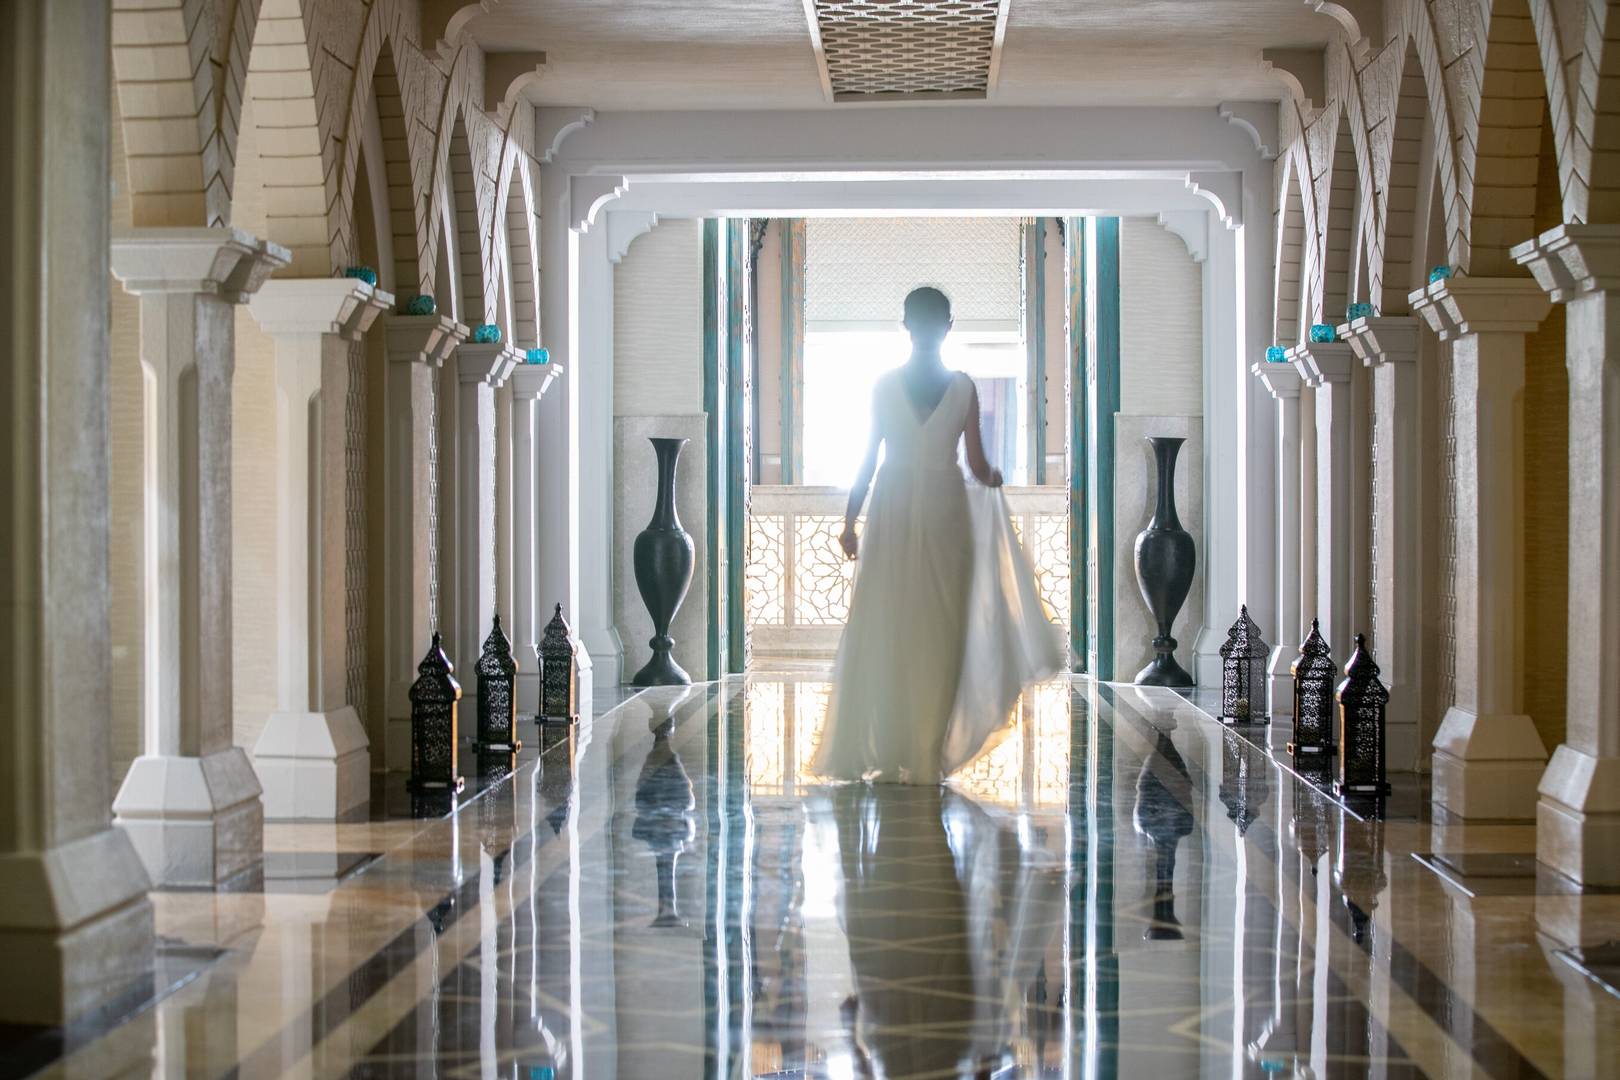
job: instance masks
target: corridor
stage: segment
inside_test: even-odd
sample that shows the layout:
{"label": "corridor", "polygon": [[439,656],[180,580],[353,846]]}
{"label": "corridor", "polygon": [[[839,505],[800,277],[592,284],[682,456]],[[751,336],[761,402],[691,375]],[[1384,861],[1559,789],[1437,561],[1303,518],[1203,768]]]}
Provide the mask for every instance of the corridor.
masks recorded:
{"label": "corridor", "polygon": [[[1620,1039],[1620,1003],[1537,933],[1541,921],[1620,924],[1620,895],[1577,893],[1534,871],[1530,826],[1472,827],[1465,836],[1404,813],[1399,790],[1382,820],[1357,818],[1270,758],[1265,728],[1225,729],[1175,693],[1065,678],[1029,690],[1007,738],[946,788],[815,786],[804,777],[826,695],[815,675],[759,676],[684,689],[607,692],[576,729],[530,727],[516,769],[474,782],[450,816],[265,826],[265,876],[236,892],[160,888],[152,893],[159,942],[155,1008],[133,997],[54,1036],[14,1043],[0,1073],[98,1077],[131,1071],[197,1076],[789,1077],[1034,1077],[1598,1075]],[[1439,848],[1450,881],[1424,863]]]}

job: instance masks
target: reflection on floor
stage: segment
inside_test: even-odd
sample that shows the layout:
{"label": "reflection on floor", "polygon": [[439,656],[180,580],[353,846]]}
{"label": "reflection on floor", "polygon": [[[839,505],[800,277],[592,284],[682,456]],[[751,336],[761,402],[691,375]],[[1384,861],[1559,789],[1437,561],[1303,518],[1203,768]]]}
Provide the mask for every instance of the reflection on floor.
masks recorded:
{"label": "reflection on floor", "polygon": [[[1620,937],[1620,897],[1548,888],[1535,877],[1498,876],[1492,889],[1459,885],[1479,859],[1530,850],[1534,836],[1521,827],[1461,828],[1348,815],[1305,780],[1279,769],[1264,749],[1172,694],[1063,678],[1030,691],[1005,739],[945,789],[816,785],[806,773],[826,701],[826,684],[796,674],[645,694],[544,737],[542,749],[446,818],[267,827],[275,858],[262,890],[225,894],[168,891],[154,896],[160,934],[206,963],[150,1010],[48,1039],[36,1034],[0,1073],[101,1076],[130,1071],[207,1076],[502,1076],[515,1078],[1397,1076],[1611,1075],[1620,1049],[1620,1001],[1603,987],[1612,954],[1578,947]],[[329,887],[288,887],[302,867]]]}

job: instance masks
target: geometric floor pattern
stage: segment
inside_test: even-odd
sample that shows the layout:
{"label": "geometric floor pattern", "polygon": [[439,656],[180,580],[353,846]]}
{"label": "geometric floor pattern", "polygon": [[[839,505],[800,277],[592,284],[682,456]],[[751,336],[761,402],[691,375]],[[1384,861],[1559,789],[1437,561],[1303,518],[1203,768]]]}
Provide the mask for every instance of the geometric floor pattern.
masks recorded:
{"label": "geometric floor pattern", "polygon": [[805,769],[817,739],[826,686],[810,675],[757,676],[687,689],[651,691],[530,741],[515,770],[442,818],[266,827],[266,846],[280,854],[379,853],[329,887],[153,895],[160,935],[219,958],[146,1010],[31,1042],[0,1074],[117,1075],[591,1078],[1613,1076],[1620,1052],[1620,1000],[1560,951],[1620,935],[1620,897],[1561,892],[1502,895],[1458,889],[1413,855],[1480,856],[1525,850],[1525,829],[1392,822],[1346,814],[1313,785],[1172,693],[1064,677],[1029,691],[1003,741],[943,788],[817,785]]}

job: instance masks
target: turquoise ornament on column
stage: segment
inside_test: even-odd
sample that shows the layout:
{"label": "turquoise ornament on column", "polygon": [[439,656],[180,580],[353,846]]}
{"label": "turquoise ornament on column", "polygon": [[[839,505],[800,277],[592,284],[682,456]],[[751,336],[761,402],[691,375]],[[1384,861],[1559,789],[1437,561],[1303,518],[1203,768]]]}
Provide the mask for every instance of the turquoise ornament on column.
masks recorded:
{"label": "turquoise ornament on column", "polygon": [[486,323],[477,326],[473,332],[472,341],[477,344],[500,344],[502,340],[502,333],[499,325]]}
{"label": "turquoise ornament on column", "polygon": [[429,294],[420,294],[410,298],[406,303],[404,313],[411,316],[421,316],[432,315],[436,313],[436,302],[433,296]]}
{"label": "turquoise ornament on column", "polygon": [[1442,264],[1434,267],[1430,272],[1428,280],[1431,284],[1443,280],[1452,278],[1454,273],[1452,266]]}
{"label": "turquoise ornament on column", "polygon": [[1346,321],[1353,321],[1360,318],[1368,318],[1374,316],[1374,309],[1370,303],[1362,302],[1348,304],[1346,312]]}
{"label": "turquoise ornament on column", "polygon": [[549,349],[542,347],[537,347],[526,350],[525,355],[525,363],[532,365],[544,365],[550,362]]}
{"label": "turquoise ornament on column", "polygon": [[1282,345],[1274,345],[1267,348],[1265,352],[1265,359],[1267,363],[1279,364],[1288,362],[1287,351]]}
{"label": "turquoise ornament on column", "polygon": [[362,265],[345,267],[343,273],[345,278],[360,280],[374,287],[378,284],[378,275],[374,268]]}
{"label": "turquoise ornament on column", "polygon": [[1332,343],[1337,341],[1336,329],[1331,324],[1314,324],[1310,327],[1309,340],[1313,343],[1319,344]]}

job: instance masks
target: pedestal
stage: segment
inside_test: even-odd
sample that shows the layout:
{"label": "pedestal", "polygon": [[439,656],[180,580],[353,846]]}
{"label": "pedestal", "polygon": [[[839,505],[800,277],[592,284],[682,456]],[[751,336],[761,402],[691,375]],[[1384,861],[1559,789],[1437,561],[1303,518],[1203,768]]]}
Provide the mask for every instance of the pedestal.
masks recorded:
{"label": "pedestal", "polygon": [[1455,612],[1452,628],[1456,654],[1455,702],[1442,720],[1434,741],[1433,796],[1435,804],[1456,817],[1526,820],[1534,816],[1537,784],[1546,761],[1546,751],[1531,718],[1524,714],[1517,641],[1521,626],[1524,549],[1523,478],[1520,460],[1525,335],[1537,328],[1551,306],[1547,297],[1532,279],[1456,278],[1440,280],[1411,295],[1413,309],[1451,346],[1455,408],[1453,423],[1456,461]]}
{"label": "pedestal", "polygon": [[1300,375],[1292,364],[1258,362],[1251,369],[1275,400],[1277,415],[1277,469],[1276,502],[1277,537],[1276,582],[1278,605],[1277,643],[1268,660],[1267,673],[1269,712],[1274,720],[1293,716],[1293,688],[1291,668],[1305,634],[1306,618],[1301,605],[1301,511]]}
{"label": "pedestal", "polygon": [[273,279],[249,301],[250,311],[276,342],[278,581],[278,703],[253,751],[263,790],[265,817],[271,820],[333,820],[369,801],[370,752],[363,724],[347,697],[347,472],[346,454],[349,348],[392,303],[392,296],[356,279]]}
{"label": "pedestal", "polygon": [[433,498],[432,449],[435,435],[434,378],[451,350],[468,335],[465,327],[444,316],[388,316],[383,319],[387,345],[385,389],[384,522],[385,653],[386,687],[385,766],[392,771],[410,769],[410,707],[408,691],[417,674],[416,665],[434,630],[430,601],[433,550],[429,499]]}
{"label": "pedestal", "polygon": [[231,441],[235,305],[248,299],[290,255],[286,250],[230,228],[146,228],[123,231],[112,239],[112,271],[140,302],[141,362],[149,380],[145,440],[145,655],[144,752],[133,764],[112,808],[157,883],[175,885],[214,885],[256,865],[262,859],[262,811],[259,784],[243,750],[232,745],[231,564]]}
{"label": "pedestal", "polygon": [[1423,603],[1427,594],[1422,573],[1422,511],[1420,502],[1422,454],[1419,425],[1418,338],[1421,323],[1410,315],[1361,318],[1339,328],[1340,336],[1371,371],[1373,384],[1374,438],[1372,490],[1373,496],[1372,619],[1367,631],[1390,693],[1386,714],[1386,752],[1390,770],[1420,769],[1423,748],[1419,725],[1422,687],[1420,675]]}
{"label": "pedestal", "polygon": [[1514,258],[1529,267],[1554,301],[1566,302],[1566,358],[1569,375],[1570,518],[1568,676],[1565,742],[1557,748],[1540,783],[1537,813],[1537,859],[1584,885],[1620,886],[1620,668],[1615,659],[1620,656],[1620,226],[1560,226],[1513,250]]}
{"label": "pedestal", "polygon": [[457,530],[456,565],[457,638],[453,652],[467,673],[478,657],[496,610],[496,450],[495,389],[505,381],[520,360],[519,354],[509,345],[463,343],[455,351],[457,386],[457,444],[455,452],[457,518],[446,526]]}
{"label": "pedestal", "polygon": [[1303,344],[1290,352],[1303,381],[1315,389],[1316,475],[1316,596],[1304,598],[1304,604],[1321,623],[1322,630],[1336,656],[1349,657],[1352,637],[1352,541],[1358,528],[1351,518],[1352,499],[1351,372],[1356,360],[1348,345],[1336,342]]}

